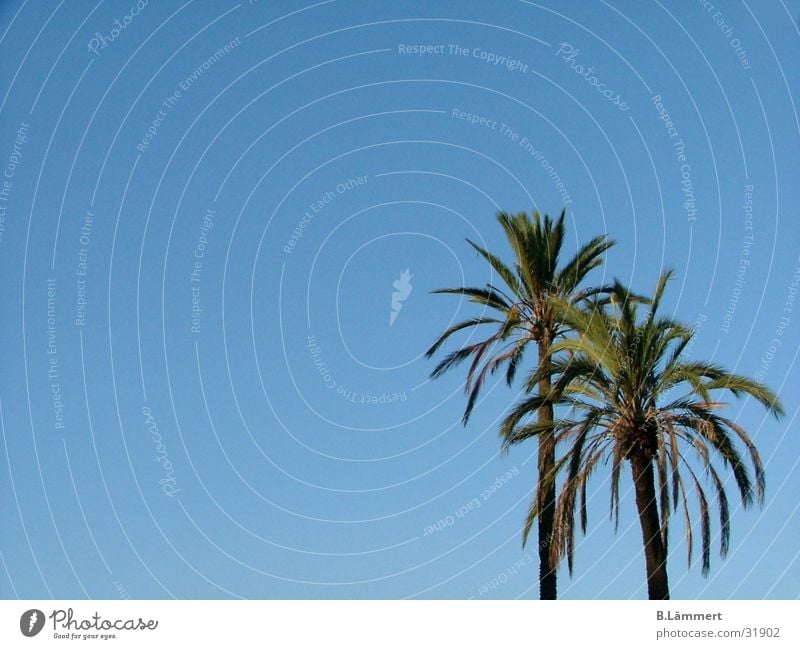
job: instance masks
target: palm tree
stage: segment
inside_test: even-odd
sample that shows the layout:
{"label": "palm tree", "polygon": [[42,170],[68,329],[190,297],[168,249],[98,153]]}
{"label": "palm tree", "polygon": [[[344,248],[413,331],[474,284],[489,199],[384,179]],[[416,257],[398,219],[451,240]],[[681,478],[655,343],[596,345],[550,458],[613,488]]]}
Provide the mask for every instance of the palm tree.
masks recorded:
{"label": "palm tree", "polygon": [[[576,508],[585,534],[587,521],[586,494],[588,477],[602,464],[611,462],[611,514],[618,524],[620,475],[624,460],[630,463],[645,556],[649,599],[669,599],[667,565],[669,520],[672,510],[684,512],[689,562],[691,566],[693,542],[688,493],[693,490],[698,500],[702,546],[702,572],[705,577],[710,569],[711,524],[710,503],[697,469],[703,469],[716,494],[721,534],[720,556],[727,554],[730,537],[730,508],[719,465],[731,470],[744,508],[756,499],[763,504],[765,484],[764,469],[756,447],[746,431],[734,421],[719,414],[724,405],[711,395],[728,390],[734,397],[751,396],[777,417],[784,412],[775,394],[764,385],[712,363],[685,359],[683,354],[693,334],[690,328],[657,313],[671,271],[662,273],[647,312],[642,318],[637,312],[641,303],[630,299],[625,289],[617,282],[610,301],[594,300],[593,308],[581,310],[561,304],[562,317],[578,335],[558,341],[551,348],[549,366],[531,378],[538,381],[549,371],[554,383],[549,397],[524,401],[504,420],[501,431],[508,446],[545,432],[568,447],[547,478],[551,485],[562,470],[567,473],[557,499],[551,557],[555,565],[565,555],[572,572]],[[525,421],[545,402],[566,407],[568,414],[547,427]],[[743,446],[749,462],[739,450]]]}
{"label": "palm tree", "polygon": [[[535,343],[538,351],[538,369],[546,365],[550,346],[564,330],[550,302],[557,298],[576,304],[603,289],[580,289],[586,274],[603,263],[602,255],[614,244],[604,235],[595,237],[580,249],[571,260],[559,268],[559,260],[565,232],[564,220],[565,214],[563,210],[557,220],[534,211],[533,218],[524,213],[513,215],[501,212],[497,217],[513,253],[513,270],[497,256],[471,241],[466,240],[489,264],[506,286],[501,289],[490,283],[483,287],[467,287],[443,289],[433,292],[462,295],[485,308],[480,315],[451,326],[441,334],[426,353],[430,358],[455,332],[490,325],[493,333],[476,343],[468,343],[449,354],[436,366],[431,375],[436,378],[470,357],[471,363],[466,377],[465,390],[468,396],[462,422],[466,425],[487,376],[505,366],[507,384],[511,385],[529,343]],[[539,480],[535,502],[539,515],[540,598],[555,599],[557,594],[556,572],[550,560],[549,543],[552,536],[556,494],[554,486],[542,487],[542,477],[548,475],[556,461],[552,434],[545,431],[539,436],[538,459]],[[539,423],[545,428],[553,419],[552,405],[544,404],[538,410]],[[550,390],[549,372],[544,371],[537,390],[543,394]]]}

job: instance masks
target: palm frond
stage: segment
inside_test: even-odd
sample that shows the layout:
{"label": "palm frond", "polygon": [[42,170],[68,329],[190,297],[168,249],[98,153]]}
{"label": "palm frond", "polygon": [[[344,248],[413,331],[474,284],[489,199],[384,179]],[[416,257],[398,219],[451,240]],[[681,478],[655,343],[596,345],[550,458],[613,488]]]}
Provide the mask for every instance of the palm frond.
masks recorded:
{"label": "palm frond", "polygon": [[501,320],[495,318],[485,317],[476,317],[458,323],[451,326],[442,333],[425,353],[426,357],[430,358],[450,336],[459,331],[472,327],[476,327],[485,324],[502,324]]}
{"label": "palm frond", "polygon": [[470,298],[470,301],[485,306],[496,309],[504,313],[510,310],[511,306],[499,292],[490,288],[468,287],[457,287],[453,288],[436,289],[430,292],[437,294],[449,294],[462,295]]}

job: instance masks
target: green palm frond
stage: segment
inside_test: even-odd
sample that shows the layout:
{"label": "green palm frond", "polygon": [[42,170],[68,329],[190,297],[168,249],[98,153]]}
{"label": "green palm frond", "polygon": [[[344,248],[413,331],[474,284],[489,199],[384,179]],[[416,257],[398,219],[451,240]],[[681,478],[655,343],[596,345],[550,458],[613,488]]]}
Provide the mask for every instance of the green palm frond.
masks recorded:
{"label": "green palm frond", "polygon": [[453,325],[447,329],[440,335],[429,349],[425,353],[426,357],[430,358],[449,337],[453,334],[464,329],[484,324],[500,324],[503,322],[497,318],[483,317],[475,317]]}
{"label": "green palm frond", "polygon": [[493,268],[507,285],[512,293],[521,297],[526,295],[525,286],[508,266],[497,256],[467,238],[467,243],[473,247]]}
{"label": "green palm frond", "polygon": [[453,294],[466,296],[470,298],[470,301],[481,305],[496,309],[502,312],[508,311],[512,305],[507,302],[500,293],[490,288],[466,287],[460,287],[456,288],[452,288],[438,289],[431,292],[437,294]]}

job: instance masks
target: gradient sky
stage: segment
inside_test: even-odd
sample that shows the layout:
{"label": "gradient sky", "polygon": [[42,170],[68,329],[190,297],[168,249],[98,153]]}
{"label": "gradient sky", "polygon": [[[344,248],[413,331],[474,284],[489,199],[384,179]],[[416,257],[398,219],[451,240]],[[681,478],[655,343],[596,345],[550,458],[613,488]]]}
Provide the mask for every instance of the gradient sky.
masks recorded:
{"label": "gradient sky", "polygon": [[[521,390],[492,382],[466,429],[461,424],[463,371],[432,382],[423,352],[449,321],[478,312],[456,298],[429,294],[433,288],[490,281],[487,268],[465,242],[466,236],[508,256],[495,212],[568,209],[567,251],[603,231],[618,241],[592,283],[616,276],[639,291],[649,292],[664,265],[677,269],[667,301],[678,317],[699,327],[691,354],[766,380],[783,398],[788,415],[778,423],[750,401],[731,404],[730,413],[753,432],[767,467],[767,499],[763,510],[733,508],[731,553],[722,561],[715,552],[709,578],[687,567],[682,521],[674,519],[669,569],[676,598],[796,598],[800,593],[797,411],[800,302],[788,302],[800,284],[798,61],[798,2],[369,2],[122,2],[4,2],[0,11],[0,163],[5,171],[0,199],[1,346],[0,595],[5,598],[536,598],[536,545],[521,549],[520,530],[535,481],[535,443],[500,456],[497,422]],[[589,534],[578,543],[574,577],[560,571],[563,598],[641,598],[646,596],[641,538],[626,473],[619,531],[608,520],[608,473],[601,470],[591,484]],[[408,269],[410,289],[391,323],[393,283]]]}

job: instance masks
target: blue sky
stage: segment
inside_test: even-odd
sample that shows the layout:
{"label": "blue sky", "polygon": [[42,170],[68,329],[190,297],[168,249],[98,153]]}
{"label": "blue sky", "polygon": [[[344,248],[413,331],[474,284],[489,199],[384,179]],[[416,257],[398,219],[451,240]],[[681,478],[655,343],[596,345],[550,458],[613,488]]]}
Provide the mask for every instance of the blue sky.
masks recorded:
{"label": "blue sky", "polygon": [[[500,457],[496,423],[521,390],[491,383],[466,429],[461,425],[463,372],[431,382],[424,350],[451,320],[476,314],[471,306],[430,290],[492,279],[465,237],[508,255],[493,215],[500,209],[568,213],[568,250],[603,231],[618,241],[592,282],[618,277],[640,291],[650,290],[664,265],[677,269],[667,300],[677,316],[699,328],[691,353],[763,379],[782,395],[788,415],[778,423],[750,402],[734,403],[729,411],[753,433],[767,466],[768,496],[763,510],[734,508],[731,552],[704,580],[697,564],[687,571],[682,523],[674,521],[670,560],[672,595],[679,598],[796,598],[800,592],[797,421],[800,258],[795,171],[800,134],[797,106],[798,2],[546,2],[370,3],[362,2],[146,3],[4,3],[0,16],[0,158],[6,182],[0,199],[2,463],[0,595],[6,598],[407,598],[536,598],[536,548],[521,549],[520,530],[535,481],[535,444]],[[644,598],[644,558],[631,493],[624,494],[619,532],[607,521],[608,476],[601,472],[591,485],[589,535],[578,544],[574,577],[561,573],[563,598]]]}

